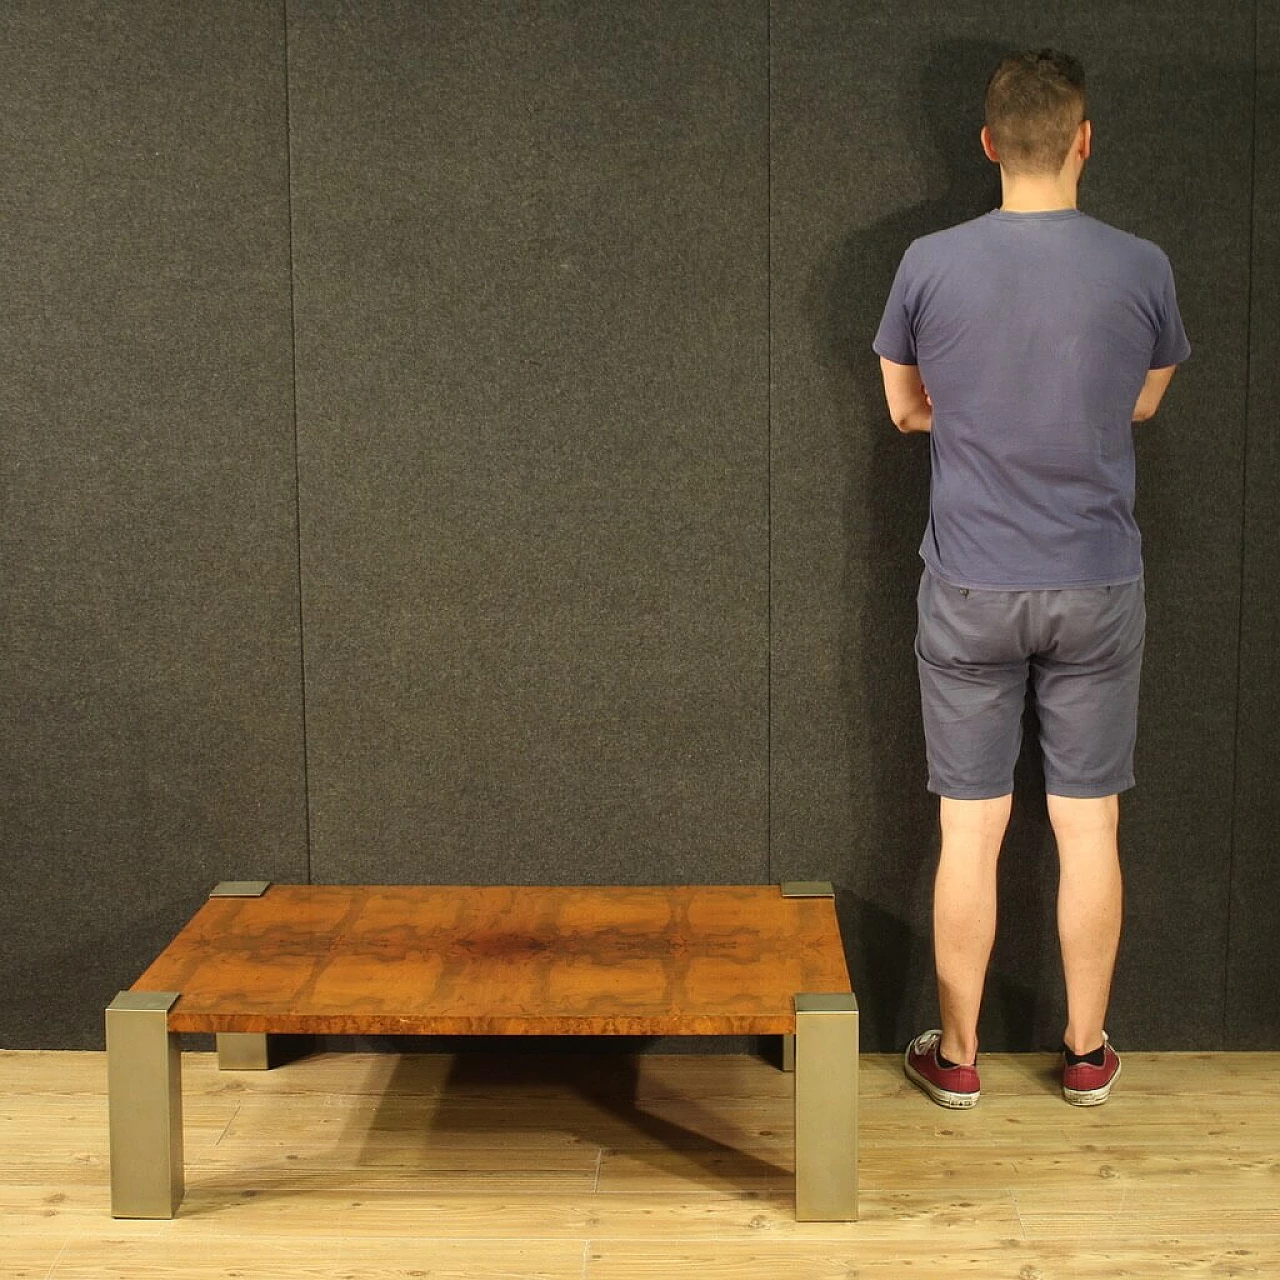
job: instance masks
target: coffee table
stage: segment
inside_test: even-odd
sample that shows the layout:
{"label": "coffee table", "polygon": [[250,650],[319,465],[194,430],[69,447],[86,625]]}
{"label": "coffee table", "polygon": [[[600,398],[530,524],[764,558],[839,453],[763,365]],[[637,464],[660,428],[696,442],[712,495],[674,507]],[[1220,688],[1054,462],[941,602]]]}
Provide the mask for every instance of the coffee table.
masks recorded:
{"label": "coffee table", "polygon": [[182,1032],[216,1033],[220,1068],[266,1068],[270,1034],[575,1035],[781,1035],[784,1067],[795,1072],[796,1211],[798,1220],[851,1220],[857,1217],[857,1078],[858,1022],[830,885],[585,887],[270,885],[264,882],[224,882],[106,1015],[113,1217],[172,1218],[184,1194],[180,1038]]}

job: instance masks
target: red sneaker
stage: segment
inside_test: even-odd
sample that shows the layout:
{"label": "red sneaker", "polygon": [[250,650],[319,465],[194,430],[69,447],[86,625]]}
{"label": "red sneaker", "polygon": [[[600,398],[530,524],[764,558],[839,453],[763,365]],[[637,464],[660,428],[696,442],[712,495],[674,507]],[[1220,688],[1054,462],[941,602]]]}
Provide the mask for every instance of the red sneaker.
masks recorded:
{"label": "red sneaker", "polygon": [[1100,1068],[1087,1063],[1072,1065],[1067,1064],[1064,1056],[1062,1087],[1063,1096],[1071,1104],[1081,1106],[1099,1105],[1107,1101],[1111,1088],[1121,1069],[1121,1062],[1104,1031],[1104,1061]]}
{"label": "red sneaker", "polygon": [[908,1045],[904,1058],[904,1072],[907,1078],[923,1090],[936,1103],[947,1108],[962,1109],[974,1106],[980,1099],[980,1082],[976,1064],[968,1066],[941,1067],[937,1058],[942,1032],[936,1029],[924,1032]]}

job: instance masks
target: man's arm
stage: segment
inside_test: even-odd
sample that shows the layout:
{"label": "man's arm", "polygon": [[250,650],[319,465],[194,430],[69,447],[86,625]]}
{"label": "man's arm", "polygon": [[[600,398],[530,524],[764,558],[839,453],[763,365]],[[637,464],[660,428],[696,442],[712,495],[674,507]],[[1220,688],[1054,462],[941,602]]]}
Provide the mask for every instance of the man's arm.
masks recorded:
{"label": "man's arm", "polygon": [[920,378],[918,366],[898,364],[881,357],[881,366],[885,392],[890,417],[901,432],[930,432],[932,423],[931,403]]}
{"label": "man's arm", "polygon": [[1136,423],[1146,421],[1153,417],[1170,382],[1177,367],[1176,365],[1148,371],[1135,407],[1132,420]]}

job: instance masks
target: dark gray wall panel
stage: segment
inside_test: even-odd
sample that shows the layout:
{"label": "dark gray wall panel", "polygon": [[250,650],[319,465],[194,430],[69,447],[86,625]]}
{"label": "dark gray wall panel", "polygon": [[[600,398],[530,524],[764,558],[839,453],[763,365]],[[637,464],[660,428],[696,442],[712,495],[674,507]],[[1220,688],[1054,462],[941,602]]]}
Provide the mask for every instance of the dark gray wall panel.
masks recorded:
{"label": "dark gray wall panel", "polygon": [[282,20],[278,4],[105,5],[101,3],[6,3],[0,16],[0,125],[6,177],[0,197],[0,261],[7,297],[0,314],[0,418],[2,650],[0,779],[5,985],[0,1041],[7,1046],[86,1047],[101,1043],[102,1006],[132,980],[219,878],[306,879],[291,386]]}
{"label": "dark gray wall panel", "polygon": [[1259,4],[1257,100],[1252,262],[1252,316],[1249,377],[1249,428],[1246,464],[1245,538],[1240,675],[1240,707],[1227,1010],[1227,1046],[1234,1049],[1276,1049],[1280,1044],[1280,968],[1275,945],[1280,935],[1280,862],[1277,858],[1277,834],[1280,830],[1280,793],[1276,766],[1280,750],[1280,522],[1276,520],[1280,490],[1280,451],[1275,424],[1275,406],[1280,397],[1280,329],[1274,304],[1280,293],[1280,13],[1274,5]]}
{"label": "dark gray wall panel", "polygon": [[[1252,4],[1119,7],[1099,1],[1040,16],[1021,3],[929,7],[879,15],[833,2],[772,7],[772,258],[773,870],[778,877],[817,876],[837,881],[871,1048],[894,1049],[934,1016],[928,910],[936,842],[936,804],[926,796],[912,645],[918,543],[927,509],[927,444],[898,437],[887,418],[871,341],[898,258],[911,239],[997,205],[999,179],[978,148],[983,86],[993,65],[1010,46],[1062,46],[1082,56],[1090,76],[1096,146],[1081,195],[1084,210],[1158,242],[1171,254],[1195,354],[1141,440],[1141,516],[1147,539],[1150,628],[1137,791],[1124,803],[1129,921],[1112,1022],[1118,1038],[1135,1047],[1212,1046],[1220,1042],[1226,937],[1239,574],[1252,66]],[[1020,797],[1002,871],[1002,921],[982,1038],[990,1049],[1055,1044],[1063,1019],[1053,914],[1053,856],[1035,759],[1029,753],[1019,772]]]}
{"label": "dark gray wall panel", "polygon": [[760,880],[766,873],[767,433],[766,12],[761,4],[350,5],[290,3],[302,526],[314,876],[319,880],[506,881]]}
{"label": "dark gray wall panel", "polygon": [[[924,782],[910,634],[928,471],[923,441],[900,440],[885,418],[870,340],[896,260],[910,238],[991,207],[997,186],[975,145],[982,81],[1005,44],[1060,43],[1086,58],[1098,136],[1083,207],[1162,243],[1173,258],[1195,354],[1139,443],[1151,628],[1137,789],[1125,804],[1129,917],[1112,1027],[1123,1047],[1277,1048],[1277,664],[1280,458],[1270,422],[1280,338],[1267,306],[1280,288],[1278,18],[1272,5],[1078,5],[1047,23],[1013,0],[880,18],[838,3],[606,6],[290,5],[316,879],[591,880],[835,879],[869,1048],[899,1048],[932,1008],[927,914],[937,825]],[[0,1023],[4,1047],[100,1045],[102,1010],[221,877],[307,880],[292,420],[285,21],[278,2],[155,6],[19,0],[0,7],[0,261],[10,293],[0,318],[0,564],[0,922],[9,995]],[[1051,845],[1029,753],[1002,876],[1004,914],[982,1035],[990,1049],[1051,1044],[1060,1029]],[[1260,20],[1257,151],[1251,164],[1254,10]],[[772,788],[766,789],[770,589],[772,593]],[[1244,330],[1252,175],[1252,338]]]}

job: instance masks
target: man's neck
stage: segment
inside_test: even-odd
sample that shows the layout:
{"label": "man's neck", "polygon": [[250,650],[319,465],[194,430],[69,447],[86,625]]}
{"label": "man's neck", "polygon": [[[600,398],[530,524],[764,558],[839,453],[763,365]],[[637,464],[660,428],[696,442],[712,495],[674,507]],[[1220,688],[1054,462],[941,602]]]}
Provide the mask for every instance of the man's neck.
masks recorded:
{"label": "man's neck", "polygon": [[1002,174],[1002,211],[1027,213],[1072,210],[1077,209],[1077,184],[1058,177],[1029,177],[1013,178]]}

